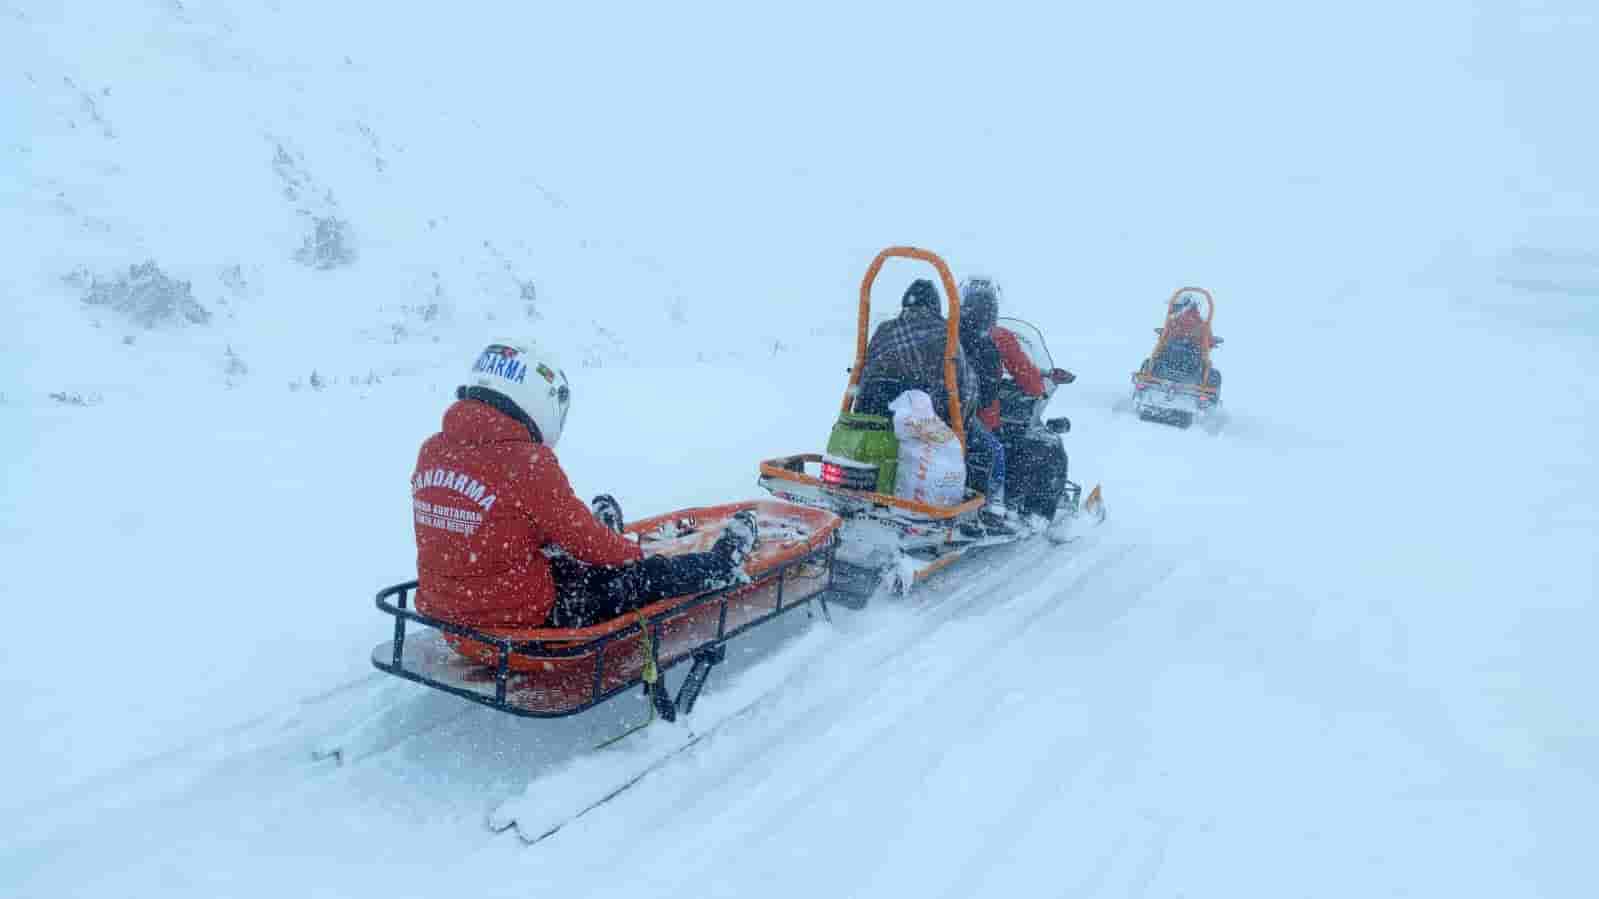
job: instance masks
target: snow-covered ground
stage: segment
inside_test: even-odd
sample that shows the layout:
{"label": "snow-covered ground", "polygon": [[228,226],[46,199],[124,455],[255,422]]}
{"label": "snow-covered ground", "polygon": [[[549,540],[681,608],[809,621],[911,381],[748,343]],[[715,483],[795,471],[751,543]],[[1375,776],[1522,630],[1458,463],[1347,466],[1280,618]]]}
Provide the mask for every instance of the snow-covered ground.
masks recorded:
{"label": "snow-covered ground", "polygon": [[[1242,3],[1039,13],[1028,8],[539,10],[201,2],[95,5],[15,0],[0,3],[0,240],[12,251],[0,272],[0,586],[9,637],[1,654],[0,893],[17,896],[586,894],[603,895],[1588,895],[1586,823],[1599,800],[1599,715],[1594,708],[1599,459],[1599,195],[1584,97],[1599,23],[1585,4],[1345,4],[1319,12]],[[912,602],[779,624],[736,642],[695,714],[710,721],[769,691],[760,706],[618,800],[533,848],[483,827],[491,807],[558,808],[674,738],[666,725],[601,754],[586,749],[643,711],[630,696],[569,722],[518,721],[372,673],[366,657],[388,630],[370,595],[413,574],[407,482],[415,454],[480,345],[499,334],[530,334],[564,352],[577,399],[560,454],[579,493],[615,492],[632,515],[756,494],[754,460],[822,443],[850,360],[854,284],[872,254],[886,243],[918,243],[1005,282],[1008,313],[1037,321],[1077,380],[1057,397],[1076,479],[1104,484],[1112,520],[1075,545],[1002,547],[962,564]],[[1219,436],[1147,425],[1111,410],[1149,346],[1165,295],[1186,282],[1215,290],[1229,424]],[[190,287],[210,320],[146,329],[84,299],[89,285],[149,260]],[[350,255],[325,270],[296,258],[321,217],[347,223]],[[882,285],[890,304],[914,270],[894,265]]]}

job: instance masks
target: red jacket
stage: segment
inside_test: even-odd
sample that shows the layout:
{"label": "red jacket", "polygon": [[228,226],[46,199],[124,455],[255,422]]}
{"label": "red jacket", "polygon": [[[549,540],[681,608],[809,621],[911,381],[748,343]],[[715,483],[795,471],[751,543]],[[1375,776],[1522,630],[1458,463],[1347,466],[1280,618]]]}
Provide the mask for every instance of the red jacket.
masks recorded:
{"label": "red jacket", "polygon": [[[1004,369],[1009,372],[1017,385],[1029,396],[1041,396],[1044,392],[1043,375],[1024,351],[1014,333],[1002,327],[996,326],[990,330],[990,335],[999,351]],[[1000,425],[1000,404],[996,398],[989,406],[978,413],[980,419],[990,431],[996,431]]]}
{"label": "red jacket", "polygon": [[1206,330],[1206,324],[1201,315],[1195,309],[1189,308],[1169,322],[1164,337],[1168,340],[1180,339],[1184,338],[1198,340],[1202,332]]}
{"label": "red jacket", "polygon": [[425,614],[473,627],[537,627],[545,624],[556,599],[550,564],[540,548],[553,543],[577,559],[595,564],[618,565],[641,558],[640,547],[599,524],[572,489],[552,450],[533,440],[526,426],[482,403],[466,399],[452,404],[443,417],[443,430],[427,439],[421,448],[412,481],[419,587],[416,607]]}

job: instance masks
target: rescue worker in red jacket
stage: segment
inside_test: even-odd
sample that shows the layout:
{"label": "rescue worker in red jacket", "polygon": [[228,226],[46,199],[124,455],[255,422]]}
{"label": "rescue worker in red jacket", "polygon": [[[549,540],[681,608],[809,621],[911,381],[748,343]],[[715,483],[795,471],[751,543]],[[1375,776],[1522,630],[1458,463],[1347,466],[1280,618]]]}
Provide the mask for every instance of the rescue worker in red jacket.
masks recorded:
{"label": "rescue worker in red jacket", "polygon": [[488,345],[475,362],[469,380],[444,414],[442,430],[423,442],[412,481],[419,589],[416,607],[423,613],[466,626],[484,628],[579,627],[597,623],[663,598],[728,586],[742,579],[742,565],[759,540],[753,511],[737,513],[708,553],[644,557],[638,544],[622,534],[620,509],[610,497],[597,497],[593,511],[576,496],[554,452],[571,404],[566,374],[529,342],[505,342]]}
{"label": "rescue worker in red jacket", "polygon": [[[1169,310],[1162,342],[1162,352],[1150,362],[1146,362],[1147,370],[1159,377],[1182,382],[1199,383],[1204,365],[1203,349],[1213,349],[1222,341],[1211,334],[1200,305],[1200,298],[1192,293],[1185,292],[1176,299]],[[1221,373],[1212,365],[1205,377],[1205,386],[1219,388],[1221,383]]]}

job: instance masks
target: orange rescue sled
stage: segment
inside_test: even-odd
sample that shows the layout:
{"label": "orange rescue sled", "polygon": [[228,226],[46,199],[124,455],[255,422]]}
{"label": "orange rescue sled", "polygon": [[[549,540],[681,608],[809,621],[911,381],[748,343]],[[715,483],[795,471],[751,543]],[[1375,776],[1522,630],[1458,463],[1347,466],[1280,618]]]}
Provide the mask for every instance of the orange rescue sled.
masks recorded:
{"label": "orange rescue sled", "polygon": [[[624,531],[636,535],[647,552],[674,554],[707,550],[727,518],[741,509],[754,508],[762,540],[745,567],[750,582],[707,593],[669,598],[605,623],[580,629],[472,629],[425,615],[410,606],[417,584],[414,580],[382,590],[376,597],[377,608],[394,617],[394,638],[374,648],[371,664],[385,672],[518,716],[544,718],[574,715],[631,688],[647,683],[658,713],[668,721],[690,710],[712,667],[723,659],[725,641],[793,609],[820,603],[825,616],[840,518],[826,511],[766,500],[680,510],[633,522]],[[654,687],[658,673],[691,658],[694,666],[675,700]],[[407,634],[408,621],[429,629],[421,634]]]}

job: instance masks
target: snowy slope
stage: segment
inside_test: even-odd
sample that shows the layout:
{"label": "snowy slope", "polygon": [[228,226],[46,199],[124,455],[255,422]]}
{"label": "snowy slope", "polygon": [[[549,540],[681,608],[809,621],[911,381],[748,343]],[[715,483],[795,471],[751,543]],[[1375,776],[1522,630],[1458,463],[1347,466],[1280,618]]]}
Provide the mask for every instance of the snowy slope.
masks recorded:
{"label": "snowy slope", "polygon": [[[571,793],[570,776],[603,778],[607,769],[561,768],[643,709],[629,699],[578,722],[530,725],[399,684],[362,680],[366,650],[384,636],[364,597],[377,584],[403,576],[404,526],[388,524],[268,568],[306,571],[309,587],[300,597],[246,584],[227,618],[250,648],[192,652],[216,668],[196,679],[173,652],[143,652],[114,708],[63,710],[45,695],[29,701],[41,772],[139,758],[65,793],[44,790],[9,813],[20,824],[5,863],[26,895],[251,892],[253,882],[307,894],[437,893],[469,881],[491,894],[562,888],[607,895],[908,890],[995,896],[1046,883],[1090,895],[1205,893],[1483,890],[1512,895],[1582,895],[1580,822],[1595,798],[1596,722],[1582,696],[1595,671],[1585,644],[1594,619],[1593,500],[1594,435],[1586,417],[1524,408],[1546,367],[1593,376],[1582,342],[1505,323],[1488,334],[1461,329],[1414,361],[1431,371],[1513,334],[1535,350],[1501,352],[1504,393],[1417,402],[1381,391],[1376,376],[1305,379],[1293,391],[1234,376],[1236,428],[1218,437],[1166,430],[1111,415],[1091,382],[1057,404],[1077,422],[1071,441],[1078,473],[1107,482],[1115,521],[1079,547],[1001,550],[934,585],[925,604],[840,617],[832,629],[797,619],[785,633],[752,637],[750,668],[719,672],[700,714],[714,715],[775,684],[774,698],[689,759],[533,851],[482,830],[483,812],[531,784],[527,802]],[[773,447],[745,437],[691,465],[704,497],[661,494],[663,503],[750,493],[748,460]],[[1482,479],[1483,461],[1524,452],[1518,432],[1544,435],[1538,458],[1512,478]],[[278,601],[312,614],[319,627],[243,616],[244,604]],[[105,690],[94,677],[39,678],[40,657],[17,689]],[[813,429],[774,413],[756,431],[783,445],[804,444]],[[146,592],[157,618],[138,644],[154,647],[176,624]],[[312,751],[353,745],[350,764],[312,763]],[[1482,408],[1495,409],[1505,431],[1465,429]],[[574,464],[578,484],[606,484],[609,473]],[[734,395],[755,409],[775,380]],[[181,686],[176,696],[153,693],[165,669]],[[275,529],[250,527],[261,544],[283,545]],[[171,532],[159,519],[132,548]],[[832,391],[804,417],[825,422]],[[173,594],[205,596],[201,575]],[[663,439],[692,440],[688,424]],[[1111,372],[1110,356],[1084,360]]]}
{"label": "snowy slope", "polygon": [[[25,896],[574,894],[617,895],[1587,895],[1585,822],[1599,795],[1599,724],[1589,700],[1595,608],[1598,179],[1587,169],[1593,126],[1570,112],[1593,72],[1594,15],[1581,4],[1353,4],[1315,13],[1245,4],[1050,13],[992,8],[617,11],[201,2],[98,5],[16,0],[1,4],[0,240],[18,251],[1,271],[0,594],[9,617],[0,698],[12,735],[0,750],[0,893]],[[405,478],[477,346],[498,333],[532,333],[565,352],[578,400],[560,452],[580,493],[615,492],[633,515],[754,494],[754,459],[818,447],[844,382],[855,280],[878,247],[921,243],[1004,280],[1009,313],[1035,319],[1078,380],[1057,397],[1077,478],[1104,482],[1113,521],[1082,544],[998,549],[937,580],[922,599],[823,622],[799,618],[741,641],[701,702],[708,719],[775,691],[693,754],[538,848],[484,831],[483,814],[503,800],[554,804],[604,781],[668,734],[647,734],[595,760],[585,749],[643,711],[630,697],[564,723],[517,721],[372,674],[366,655],[386,634],[370,594],[412,574]],[[1194,281],[1216,291],[1230,425],[1220,436],[1178,432],[1113,414],[1171,288]],[[191,285],[211,322],[147,330],[83,304],[76,271],[106,277],[149,259]],[[348,220],[356,258],[326,271],[295,260],[314,218]],[[895,266],[882,287],[889,302],[914,270]]]}

